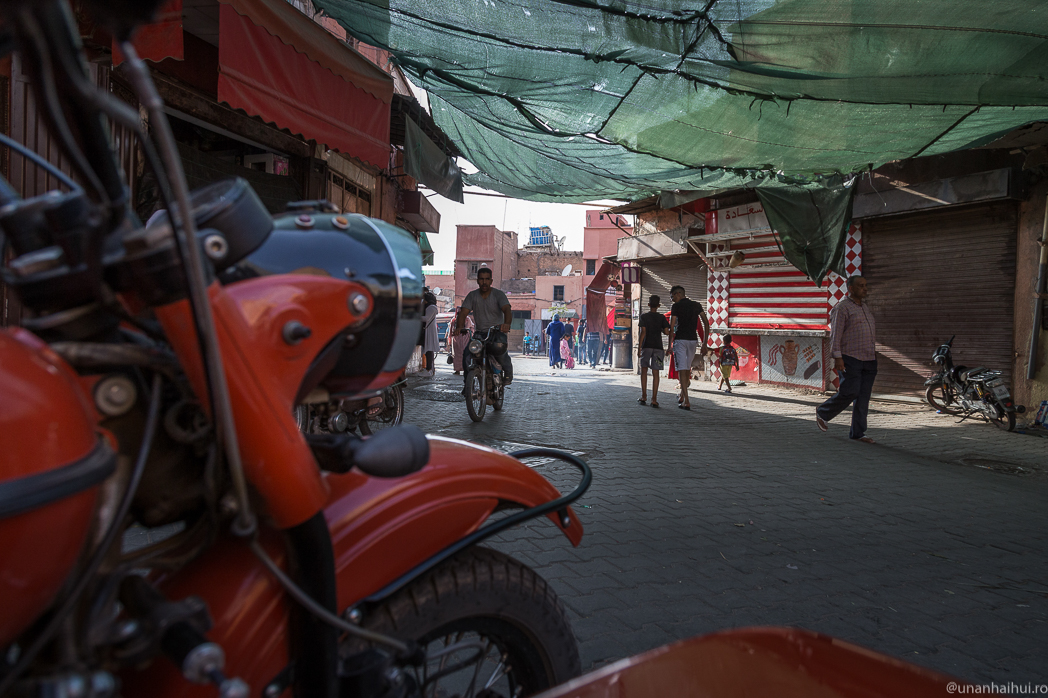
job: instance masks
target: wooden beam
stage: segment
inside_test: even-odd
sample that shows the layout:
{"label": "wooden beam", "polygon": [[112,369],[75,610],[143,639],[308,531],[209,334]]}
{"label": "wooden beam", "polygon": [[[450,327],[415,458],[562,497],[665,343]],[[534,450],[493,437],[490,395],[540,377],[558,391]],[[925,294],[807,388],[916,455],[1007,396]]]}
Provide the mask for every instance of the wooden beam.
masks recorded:
{"label": "wooden beam", "polygon": [[155,71],[153,77],[159,93],[165,104],[174,109],[276,150],[295,157],[309,157],[313,155],[313,148],[309,143],[267,124],[255,117],[251,117],[216,102],[206,95],[179,83]]}

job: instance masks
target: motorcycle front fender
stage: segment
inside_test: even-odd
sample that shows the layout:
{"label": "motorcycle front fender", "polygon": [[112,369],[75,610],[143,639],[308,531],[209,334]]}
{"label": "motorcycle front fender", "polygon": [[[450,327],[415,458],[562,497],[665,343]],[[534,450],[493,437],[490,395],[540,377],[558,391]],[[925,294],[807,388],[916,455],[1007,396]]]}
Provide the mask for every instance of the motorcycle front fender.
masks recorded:
{"label": "motorcycle front fender", "polygon": [[[324,513],[330,529],[335,558],[339,609],[348,608],[480,527],[501,503],[530,507],[556,499],[561,495],[547,480],[519,461],[497,451],[454,440],[430,436],[430,461],[424,469],[404,478],[380,479],[354,472],[326,477],[331,494]],[[214,624],[207,636],[226,651],[226,675],[241,677],[257,696],[289,663],[288,615],[294,603],[251,551],[245,541],[226,534],[198,559],[156,581],[164,593],[173,601],[196,595],[207,604]],[[146,670],[122,672],[126,695],[150,695],[165,698],[193,698],[214,695],[214,688],[188,683],[170,661],[157,657]],[[271,558],[287,569],[286,554],[278,531],[267,529],[259,534]],[[555,511],[548,516],[575,546],[581,542],[583,527],[569,506],[567,527],[560,525]]]}
{"label": "motorcycle front fender", "polygon": [[937,375],[927,379],[924,383],[925,386],[938,386],[944,384],[944,377],[941,373]]}
{"label": "motorcycle front fender", "polygon": [[[478,529],[500,505],[537,506],[561,496],[546,479],[521,462],[495,450],[445,438],[429,436],[431,456],[426,467],[410,476],[394,479],[372,478],[356,472],[327,478],[333,496],[325,510],[334,548],[340,607],[348,607],[401,576],[421,562]],[[547,516],[576,547],[581,541],[583,527],[569,506],[569,525],[562,528],[554,511]]]}

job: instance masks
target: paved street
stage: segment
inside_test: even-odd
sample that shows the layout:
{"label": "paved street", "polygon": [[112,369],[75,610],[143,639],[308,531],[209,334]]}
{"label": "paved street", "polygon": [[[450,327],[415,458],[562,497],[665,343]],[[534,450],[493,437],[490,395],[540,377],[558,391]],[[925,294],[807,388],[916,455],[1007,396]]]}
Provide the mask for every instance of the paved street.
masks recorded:
{"label": "paved street", "polygon": [[[819,631],[978,683],[1048,680],[1048,530],[1045,503],[1048,492],[1047,439],[1002,432],[976,420],[963,423],[916,405],[876,401],[869,419],[876,446],[848,441],[846,412],[823,434],[814,426],[814,408],[822,398],[774,388],[743,386],[727,397],[706,381],[693,384],[691,412],[675,409],[674,381],[663,380],[662,410],[638,405],[639,381],[632,373],[584,369],[551,371],[545,359],[513,357],[517,376],[500,414],[489,408],[483,423],[471,423],[460,395],[461,381],[439,355],[436,379],[412,379],[404,419],[430,432],[508,449],[514,444],[557,446],[584,453],[594,472],[593,488],[575,506],[587,533],[576,550],[544,518],[489,543],[533,566],[553,584],[571,614],[586,670],[679,639],[724,628],[760,625],[792,625]],[[541,465],[539,469],[565,492],[577,480],[569,466]]]}

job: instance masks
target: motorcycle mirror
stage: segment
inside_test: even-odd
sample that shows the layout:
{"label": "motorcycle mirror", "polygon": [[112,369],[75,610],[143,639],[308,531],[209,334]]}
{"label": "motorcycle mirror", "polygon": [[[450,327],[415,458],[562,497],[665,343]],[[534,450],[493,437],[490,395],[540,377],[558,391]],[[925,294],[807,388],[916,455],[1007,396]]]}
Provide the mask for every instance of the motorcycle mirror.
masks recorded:
{"label": "motorcycle mirror", "polygon": [[428,463],[430,453],[428,441],[423,431],[412,425],[401,424],[383,430],[368,438],[352,442],[350,449],[352,454],[353,465],[366,474],[386,478],[402,477],[418,471]]}
{"label": "motorcycle mirror", "polygon": [[956,336],[957,335],[953,335],[947,344],[947,345],[952,347],[952,343],[954,340]]}

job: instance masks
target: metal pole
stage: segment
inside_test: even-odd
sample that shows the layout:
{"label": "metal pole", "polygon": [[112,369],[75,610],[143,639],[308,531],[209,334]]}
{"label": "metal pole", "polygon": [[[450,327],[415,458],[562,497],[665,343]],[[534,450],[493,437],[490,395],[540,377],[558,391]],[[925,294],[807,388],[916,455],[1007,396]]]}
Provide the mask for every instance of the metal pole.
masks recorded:
{"label": "metal pole", "polygon": [[1040,252],[1038,276],[1035,288],[1033,321],[1031,329],[1031,337],[1028,360],[1027,379],[1035,379],[1039,337],[1041,330],[1041,326],[1045,295],[1046,271],[1048,267],[1048,198],[1046,198],[1046,207],[1041,237],[1039,241],[1041,248]]}

